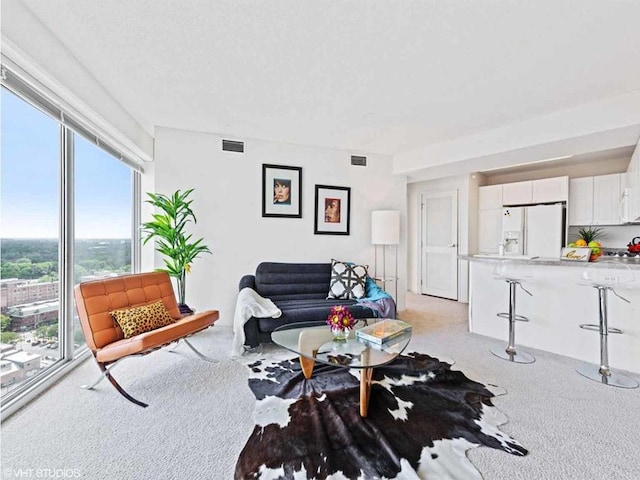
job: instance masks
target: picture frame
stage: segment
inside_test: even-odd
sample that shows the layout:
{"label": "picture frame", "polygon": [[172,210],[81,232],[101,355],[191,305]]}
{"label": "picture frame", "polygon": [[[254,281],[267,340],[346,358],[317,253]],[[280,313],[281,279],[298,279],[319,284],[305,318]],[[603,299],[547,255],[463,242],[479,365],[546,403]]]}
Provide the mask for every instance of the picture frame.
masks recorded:
{"label": "picture frame", "polygon": [[298,218],[302,218],[302,168],[291,166],[267,164],[262,164],[262,217]]}
{"label": "picture frame", "polygon": [[590,258],[591,252],[591,248],[587,247],[563,247],[561,253],[561,260],[567,261],[588,262]]}
{"label": "picture frame", "polygon": [[350,235],[350,187],[346,187],[322,185],[315,185],[314,234],[339,235]]}

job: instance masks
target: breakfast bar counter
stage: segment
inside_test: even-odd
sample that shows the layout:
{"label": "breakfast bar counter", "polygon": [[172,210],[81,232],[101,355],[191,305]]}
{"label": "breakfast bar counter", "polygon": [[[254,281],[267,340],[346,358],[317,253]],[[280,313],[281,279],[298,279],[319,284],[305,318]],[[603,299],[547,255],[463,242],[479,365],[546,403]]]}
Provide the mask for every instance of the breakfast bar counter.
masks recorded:
{"label": "breakfast bar counter", "polygon": [[469,261],[469,328],[470,332],[504,340],[506,348],[508,336],[508,320],[495,316],[500,312],[509,312],[509,286],[507,282],[496,277],[497,267],[504,265],[505,259],[516,268],[528,272],[522,284],[533,296],[528,295],[518,287],[516,313],[529,318],[528,322],[516,322],[516,346],[529,347],[575,358],[594,364],[599,364],[599,336],[597,332],[581,329],[579,324],[599,324],[599,308],[598,289],[584,283],[583,273],[592,268],[608,268],[615,279],[625,280],[624,285],[614,291],[632,303],[627,303],[612,294],[608,296],[609,326],[621,329],[623,333],[608,335],[610,367],[640,373],[640,261],[634,260],[620,261],[599,261],[591,263],[566,261],[540,258],[533,259],[493,256],[460,255],[458,259]]}

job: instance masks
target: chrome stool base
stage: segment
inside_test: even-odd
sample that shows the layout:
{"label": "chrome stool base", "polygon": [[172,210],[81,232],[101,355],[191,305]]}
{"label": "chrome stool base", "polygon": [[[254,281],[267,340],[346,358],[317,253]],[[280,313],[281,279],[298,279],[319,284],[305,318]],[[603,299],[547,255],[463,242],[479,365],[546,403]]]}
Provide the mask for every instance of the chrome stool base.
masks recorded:
{"label": "chrome stool base", "polygon": [[507,352],[504,348],[500,347],[495,347],[491,349],[491,353],[496,356],[502,359],[516,363],[527,364],[535,362],[535,357],[525,352],[516,352],[512,354]]}
{"label": "chrome stool base", "polygon": [[[515,319],[516,321],[529,322],[528,318],[524,316],[515,314]],[[495,315],[501,318],[510,319],[510,314],[506,312],[500,312],[502,313],[498,313]]]}
{"label": "chrome stool base", "polygon": [[617,387],[631,389],[636,388],[640,385],[636,381],[622,374],[611,372],[607,375],[602,375],[600,367],[593,365],[583,365],[575,369],[578,373],[587,378],[604,384]]}

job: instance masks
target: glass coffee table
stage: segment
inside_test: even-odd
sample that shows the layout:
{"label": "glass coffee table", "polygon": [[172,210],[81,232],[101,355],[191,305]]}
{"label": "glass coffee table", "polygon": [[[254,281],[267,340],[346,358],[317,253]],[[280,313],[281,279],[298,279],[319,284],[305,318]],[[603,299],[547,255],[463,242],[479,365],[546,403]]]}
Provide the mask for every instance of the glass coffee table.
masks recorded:
{"label": "glass coffee table", "polygon": [[[273,342],[299,355],[302,369],[305,378],[311,378],[315,362],[321,363],[338,367],[360,369],[360,413],[362,417],[367,417],[373,369],[391,362],[403,352],[411,340],[411,330],[380,345],[360,339],[355,337],[355,331],[351,331],[348,338],[343,341],[334,341],[332,333],[328,325],[317,322],[300,322],[282,326],[273,331],[271,337]],[[380,318],[362,319],[357,322],[354,330],[384,320]]]}

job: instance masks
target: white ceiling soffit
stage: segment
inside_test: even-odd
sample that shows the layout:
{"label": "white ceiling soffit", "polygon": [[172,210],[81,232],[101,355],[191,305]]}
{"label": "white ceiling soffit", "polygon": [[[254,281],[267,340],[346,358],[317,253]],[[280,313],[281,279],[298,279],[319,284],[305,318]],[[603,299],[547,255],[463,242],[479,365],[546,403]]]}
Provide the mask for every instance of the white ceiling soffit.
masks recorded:
{"label": "white ceiling soffit", "polygon": [[460,1],[382,1],[356,0],[348,2],[285,0],[276,2],[189,0],[93,0],[23,0],[27,6],[135,119],[150,132],[159,126],[390,155],[446,142],[640,89],[640,1],[630,0]]}

